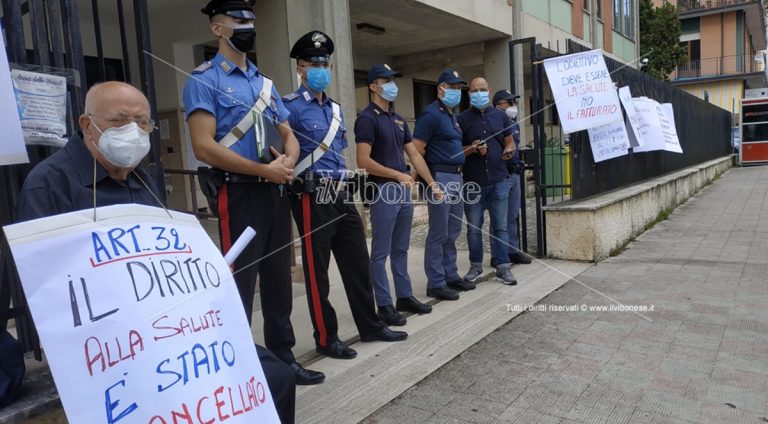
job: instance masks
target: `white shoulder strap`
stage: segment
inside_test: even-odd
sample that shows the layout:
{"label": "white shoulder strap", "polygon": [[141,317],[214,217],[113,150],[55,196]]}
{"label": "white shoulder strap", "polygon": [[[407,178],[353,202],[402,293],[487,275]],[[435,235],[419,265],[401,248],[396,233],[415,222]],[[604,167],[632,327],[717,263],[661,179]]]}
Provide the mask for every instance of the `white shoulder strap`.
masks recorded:
{"label": "white shoulder strap", "polygon": [[340,127],[341,121],[341,113],[339,104],[335,102],[332,102],[332,111],[333,117],[329,129],[321,143],[317,146],[313,152],[298,163],[295,168],[293,174],[294,178],[300,175],[314,163],[322,157],[329,149]]}
{"label": "white shoulder strap", "polygon": [[[272,80],[263,76],[263,85],[258,98],[248,113],[246,113],[239,123],[233,128],[218,142],[228,148],[235,144],[254,124],[256,120],[256,115],[261,115],[267,108],[270,104],[273,84]],[[258,150],[261,151],[261,145]]]}

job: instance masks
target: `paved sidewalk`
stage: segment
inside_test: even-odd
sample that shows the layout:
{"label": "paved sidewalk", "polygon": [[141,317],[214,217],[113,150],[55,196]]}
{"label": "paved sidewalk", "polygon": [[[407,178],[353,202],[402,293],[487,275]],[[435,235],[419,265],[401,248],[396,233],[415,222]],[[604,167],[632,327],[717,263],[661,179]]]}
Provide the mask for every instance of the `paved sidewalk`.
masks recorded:
{"label": "paved sidewalk", "polygon": [[[768,167],[735,168],[673,212],[670,218],[638,238],[624,252],[589,269],[537,303],[539,307],[586,305],[587,311],[564,312],[534,311],[524,312],[364,420],[371,423],[768,423]],[[652,305],[655,310],[638,315],[630,312],[589,311],[590,307],[615,304],[610,298],[627,305]]]}

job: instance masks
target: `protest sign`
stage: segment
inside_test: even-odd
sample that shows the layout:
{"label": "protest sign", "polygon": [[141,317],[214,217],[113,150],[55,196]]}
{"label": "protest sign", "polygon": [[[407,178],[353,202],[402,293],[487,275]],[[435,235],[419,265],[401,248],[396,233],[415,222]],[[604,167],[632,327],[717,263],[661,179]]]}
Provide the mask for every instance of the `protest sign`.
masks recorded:
{"label": "protest sign", "polygon": [[569,133],[623,120],[619,100],[608,70],[601,49],[592,51],[556,57],[544,60],[544,65],[557,106],[563,132]]}
{"label": "protest sign", "polygon": [[640,138],[643,140],[643,144],[633,148],[633,153],[646,152],[658,150],[663,150],[665,146],[664,136],[662,132],[660,116],[660,107],[659,103],[652,99],[646,97],[632,98],[639,121]]}
{"label": "protest sign", "polygon": [[665,144],[664,150],[677,153],[683,153],[676,130],[673,107],[671,103],[665,103],[660,105],[660,121]]}
{"label": "protest sign", "polygon": [[640,126],[640,120],[636,111],[631,95],[630,89],[627,85],[619,89],[618,96],[626,112],[627,117],[626,119],[627,127],[630,129],[629,134],[630,143],[631,147],[641,146],[643,143],[642,136],[639,128]]}
{"label": "protest sign", "polygon": [[596,163],[628,154],[628,150],[630,146],[629,138],[623,121],[608,124],[598,127],[588,129],[589,138],[594,161]]}
{"label": "protest sign", "polygon": [[62,147],[66,142],[66,77],[38,73],[14,69],[11,73],[18,107],[18,111],[26,144],[38,144]]}
{"label": "protest sign", "polygon": [[172,220],[164,209],[135,205],[116,205],[97,209],[97,222],[93,218],[93,210],[84,210],[4,227],[39,335],[69,422],[76,423],[133,423],[166,424],[184,422],[278,423],[279,419],[253,343],[249,325],[229,268],[216,247],[193,216],[174,212]]}
{"label": "protest sign", "polygon": [[28,163],[29,160],[24,141],[19,115],[15,113],[17,106],[11,79],[8,60],[5,51],[0,56],[0,109],[11,113],[0,113],[0,126],[3,130],[3,137],[0,143],[0,165],[8,165],[13,164]]}

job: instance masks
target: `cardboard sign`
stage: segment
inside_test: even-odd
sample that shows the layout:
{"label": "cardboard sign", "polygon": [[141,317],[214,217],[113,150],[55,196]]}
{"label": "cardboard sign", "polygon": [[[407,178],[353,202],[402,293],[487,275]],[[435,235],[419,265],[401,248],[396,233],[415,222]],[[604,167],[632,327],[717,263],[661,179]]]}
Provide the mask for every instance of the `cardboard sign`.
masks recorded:
{"label": "cardboard sign", "polygon": [[640,126],[640,119],[635,108],[631,95],[630,89],[627,85],[620,88],[618,92],[619,98],[626,112],[627,117],[626,119],[627,127],[630,129],[629,136],[631,147],[637,147],[643,145],[642,135],[639,128]]}
{"label": "cardboard sign", "polygon": [[557,106],[563,132],[569,133],[599,126],[623,120],[619,99],[609,74],[601,49],[592,51],[556,57],[544,60],[544,65]]}
{"label": "cardboard sign", "polygon": [[181,422],[278,423],[279,419],[256,352],[247,320],[230,270],[216,247],[194,216],[172,212],[172,220],[164,209],[135,205],[119,205],[97,209],[97,221],[93,221],[93,210],[84,210],[4,227],[39,335],[69,422],[76,423],[134,423],[167,424]]}
{"label": "cardboard sign", "polygon": [[17,108],[14,91],[11,80],[8,60],[4,50],[0,56],[0,110],[7,112],[0,114],[0,126],[3,130],[3,136],[0,142],[0,165],[5,165],[25,163],[29,163],[29,160],[24,141],[19,115],[15,112]]}
{"label": "cardboard sign", "polygon": [[619,122],[588,129],[593,158],[595,163],[625,155],[627,155],[630,144],[629,137],[624,122]]}
{"label": "cardboard sign", "polygon": [[17,106],[26,144],[37,144],[61,147],[66,144],[66,78],[64,77],[20,70],[11,71]]}

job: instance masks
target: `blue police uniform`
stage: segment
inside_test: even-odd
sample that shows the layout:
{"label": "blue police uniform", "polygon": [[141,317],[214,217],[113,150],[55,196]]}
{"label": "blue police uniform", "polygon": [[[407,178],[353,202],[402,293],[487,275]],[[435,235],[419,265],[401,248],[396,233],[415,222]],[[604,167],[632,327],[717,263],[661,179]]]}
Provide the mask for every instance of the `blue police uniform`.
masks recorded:
{"label": "blue police uniform", "polygon": [[[328,81],[314,92],[322,92],[322,102],[318,100],[307,87],[313,83],[308,70],[307,81],[296,91],[284,97],[284,103],[290,114],[289,121],[301,146],[300,162],[309,156],[315,162],[300,175],[291,198],[291,206],[302,241],[302,253],[308,304],[314,331],[317,352],[336,358],[350,359],[356,356],[356,352],[345,345],[338,337],[338,324],[335,312],[328,299],[330,287],[328,273],[332,252],[339,269],[354,321],[363,341],[383,340],[396,341],[405,339],[408,334],[390,331],[376,315],[368,264],[369,258],[362,221],[346,190],[339,192],[338,180],[344,180],[348,173],[343,153],[347,146],[346,129],[342,113],[341,123],[329,146],[310,156],[322,143],[333,123],[333,103],[324,91]],[[329,62],[333,47],[330,37],[319,31],[311,31],[300,38],[293,46],[290,57],[321,66],[312,68],[317,72],[328,74],[329,69],[321,67]],[[307,183],[311,178],[314,182],[315,191]]]}
{"label": "blue police uniform", "polygon": [[465,189],[465,211],[467,219],[467,237],[470,261],[473,266],[481,266],[483,254],[482,230],[484,218],[484,211],[488,209],[491,222],[490,226],[492,251],[498,265],[509,263],[508,252],[508,244],[509,234],[507,224],[508,199],[512,177],[508,174],[506,162],[502,158],[505,142],[505,137],[512,136],[509,119],[505,113],[490,105],[481,111],[473,107],[461,113],[458,118],[463,132],[463,145],[468,146],[476,140],[486,140],[487,154],[482,156],[477,153],[467,156],[464,168],[464,180],[476,183],[480,188],[479,193]]}
{"label": "blue police uniform", "polygon": [[[391,265],[396,295],[398,299],[407,299],[412,297],[412,285],[407,268],[407,259],[413,215],[413,205],[408,188],[396,181],[372,175],[369,179],[377,185],[377,194],[370,205],[372,235],[370,265],[376,303],[379,308],[392,305],[386,266],[387,257],[391,258]],[[391,111],[385,111],[375,104],[371,102],[360,114],[355,123],[356,143],[366,143],[371,145],[371,159],[384,166],[402,172],[408,172],[404,156],[404,146],[412,142],[411,133],[403,117]]]}
{"label": "blue police uniform", "polygon": [[[288,197],[281,185],[271,183],[260,177],[227,173],[226,181],[218,189],[217,211],[222,249],[226,253],[248,225],[254,228],[257,234],[255,238],[235,261],[235,269],[241,270],[234,276],[249,322],[251,321],[257,276],[261,277],[260,295],[264,320],[265,346],[287,364],[296,363],[291,349],[296,343],[290,319],[292,306],[290,252],[285,246],[290,244],[290,207]],[[220,141],[249,112],[261,93],[265,78],[249,60],[246,72],[218,53],[212,60],[198,67],[187,82],[184,89],[185,114],[187,118],[201,110],[216,118],[215,140]],[[247,159],[264,162],[270,160],[259,157],[255,131],[252,127],[229,149]],[[269,107],[263,113],[267,126],[285,122],[290,114],[273,86]]]}
{"label": "blue police uniform", "polygon": [[463,211],[461,166],[464,162],[461,129],[454,114],[438,99],[426,107],[416,121],[413,137],[426,143],[425,160],[433,173],[434,178],[445,194],[443,201],[435,202],[431,195],[431,190],[427,192],[428,203],[429,225],[425,246],[425,272],[428,279],[428,289],[436,289],[461,280],[456,265],[457,254],[455,244],[461,230]]}
{"label": "blue police uniform", "polygon": [[511,176],[508,202],[507,225],[509,233],[509,243],[508,252],[511,258],[520,257],[522,254],[520,248],[520,241],[518,219],[522,203],[522,189],[524,185],[523,163],[520,158],[519,143],[520,145],[520,135],[519,126],[515,120],[510,120],[512,126],[511,131],[516,147],[513,157],[508,160],[507,166]]}

